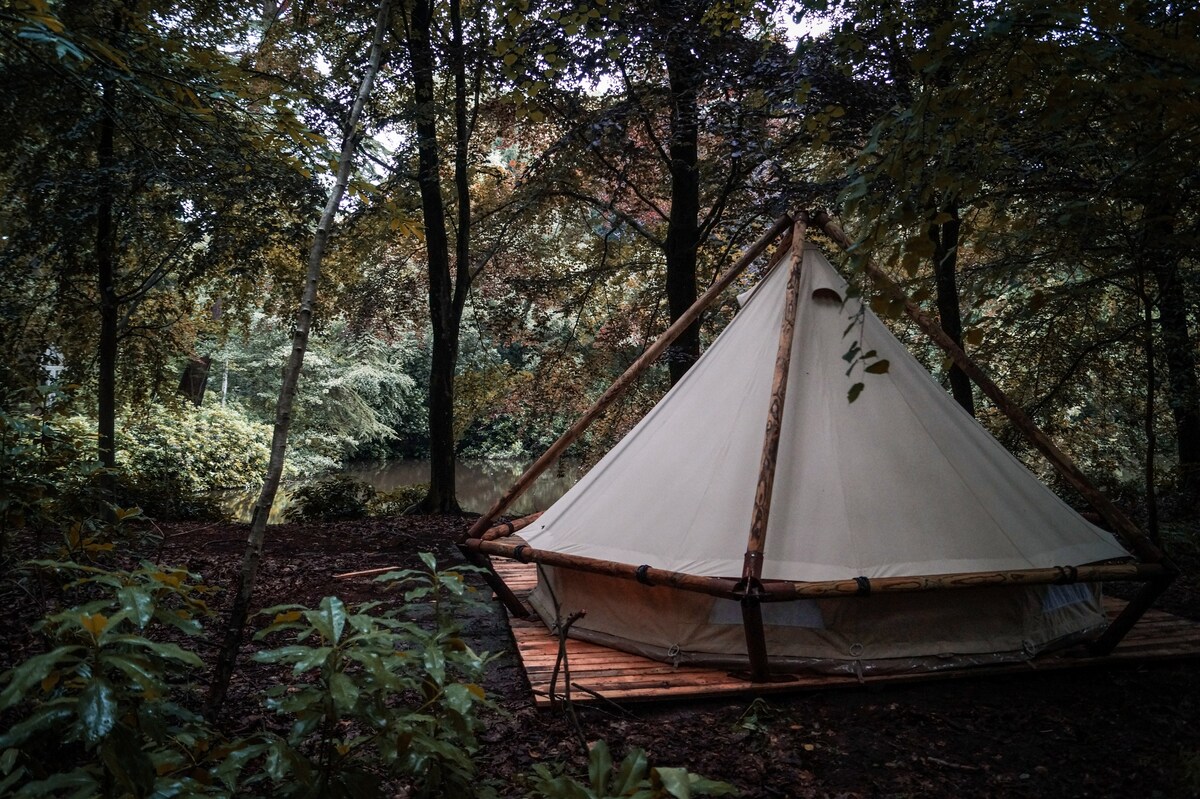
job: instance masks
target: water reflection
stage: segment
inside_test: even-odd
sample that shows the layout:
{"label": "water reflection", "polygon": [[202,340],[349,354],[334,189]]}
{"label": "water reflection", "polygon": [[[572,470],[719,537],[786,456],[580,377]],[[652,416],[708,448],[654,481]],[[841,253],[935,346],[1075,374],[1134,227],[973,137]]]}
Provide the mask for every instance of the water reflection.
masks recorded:
{"label": "water reflection", "polygon": [[[482,513],[514,483],[528,464],[523,462],[495,461],[460,462],[456,466],[456,485],[458,500],[464,510]],[[344,471],[352,477],[372,485],[381,493],[401,486],[429,482],[429,462],[422,460],[402,460],[368,464],[354,464]],[[525,494],[514,503],[507,514],[522,515],[545,509],[570,488],[582,474],[582,467],[577,462],[562,461],[544,473]],[[249,522],[257,496],[256,492],[230,492],[221,502],[234,519]],[[271,525],[282,522],[290,500],[290,494],[298,485],[280,487],[269,521]]]}

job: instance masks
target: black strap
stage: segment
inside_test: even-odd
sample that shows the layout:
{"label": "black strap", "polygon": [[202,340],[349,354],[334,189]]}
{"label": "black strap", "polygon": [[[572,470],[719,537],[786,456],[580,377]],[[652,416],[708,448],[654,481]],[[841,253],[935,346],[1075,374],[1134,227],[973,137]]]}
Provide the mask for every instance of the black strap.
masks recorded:
{"label": "black strap", "polygon": [[857,585],[857,595],[862,596],[868,596],[871,592],[871,587],[869,579],[864,576],[859,576],[854,578]]}
{"label": "black strap", "polygon": [[638,582],[651,587],[653,584],[647,574],[650,567],[648,564],[638,566],[635,572],[635,577]]}

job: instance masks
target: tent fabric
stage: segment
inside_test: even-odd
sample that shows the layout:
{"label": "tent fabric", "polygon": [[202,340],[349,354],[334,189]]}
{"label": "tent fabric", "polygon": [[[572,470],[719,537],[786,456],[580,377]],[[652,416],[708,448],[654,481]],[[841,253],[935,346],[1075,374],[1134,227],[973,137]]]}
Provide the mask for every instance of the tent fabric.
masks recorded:
{"label": "tent fabric", "polygon": [[[1100,632],[1106,626],[1098,588],[1080,584],[1078,592],[1063,600],[1060,586],[995,587],[938,593],[919,593],[771,603],[762,606],[766,644],[774,671],[812,670],[826,672],[928,671],[984,663],[1025,660],[1055,646]],[[548,626],[580,609],[587,613],[571,627],[571,636],[672,663],[738,668],[749,664],[739,602],[660,586],[647,587],[609,576],[541,566],[538,586],[530,597],[531,604]]]}
{"label": "tent fabric", "polygon": [[[1075,565],[1128,556],[1111,535],[1086,521],[1052,493],[951,398],[867,308],[857,325],[858,300],[834,301],[829,292],[846,297],[846,285],[815,245],[803,247],[802,282],[762,578],[810,581],[923,575]],[[690,371],[630,433],[522,535],[534,548],[708,576],[740,577],[756,485],[788,270],[786,258],[752,293],[745,306]],[[854,341],[891,364],[885,375],[863,374],[861,364],[847,377],[846,353]],[[846,398],[849,387],[860,380],[866,386],[854,403]]]}
{"label": "tent fabric", "polygon": [[[1084,520],[1042,484],[949,396],[874,315],[847,291],[847,286],[815,245],[800,245],[743,298],[744,307],[688,373],[624,439],[520,536],[537,549],[705,576],[741,578],[758,475],[791,259],[803,258],[797,318],[762,574],[765,580],[820,581],[1075,566],[1129,556],[1111,535]],[[1094,633],[1105,623],[1098,587],[1017,586],[764,604],[762,609],[771,668],[936,668],[988,658],[1023,659],[1058,643]],[[547,624],[583,608],[588,614],[572,626],[572,635],[667,660],[729,665],[746,662],[745,634],[737,602],[544,565],[530,601]],[[891,365],[885,374],[866,374],[843,357],[854,343]],[[865,387],[854,403],[847,401],[850,387],[861,380]]]}

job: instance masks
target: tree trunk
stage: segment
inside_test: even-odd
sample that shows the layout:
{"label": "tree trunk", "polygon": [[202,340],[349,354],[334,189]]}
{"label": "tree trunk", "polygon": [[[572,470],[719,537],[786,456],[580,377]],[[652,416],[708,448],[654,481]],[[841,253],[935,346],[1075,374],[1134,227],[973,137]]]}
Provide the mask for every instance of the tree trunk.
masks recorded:
{"label": "tree trunk", "polygon": [[1162,356],[1167,366],[1166,393],[1175,424],[1181,488],[1186,502],[1195,503],[1200,500],[1200,384],[1198,384],[1194,341],[1188,323],[1189,308],[1185,288],[1179,272],[1179,253],[1171,244],[1174,233],[1174,222],[1172,212],[1160,204],[1148,206],[1144,250],[1150,271],[1154,276],[1158,291],[1159,327],[1161,331]]}
{"label": "tree trunk", "polygon": [[[951,207],[946,210],[953,218],[940,225],[931,226],[929,235],[934,244],[934,265],[936,284],[936,302],[942,328],[957,346],[963,349],[960,299],[957,283],[957,259],[960,222],[956,208]],[[975,415],[972,384],[970,379],[956,364],[950,367],[949,380],[953,397],[971,416]]]}
{"label": "tree trunk", "polygon": [[115,253],[115,225],[113,217],[114,193],[113,185],[115,114],[115,89],[110,79],[102,83],[102,106],[97,153],[98,181],[96,246],[97,283],[100,317],[100,333],[98,345],[98,457],[106,468],[114,468],[116,450],[115,427],[116,404],[115,400],[116,366],[118,343],[118,314],[119,304],[116,286]]}
{"label": "tree trunk", "polygon": [[344,127],[335,185],[330,194],[318,224],[308,258],[305,286],[295,324],[290,355],[284,370],[277,408],[269,462],[263,487],[255,507],[235,597],[208,698],[208,712],[211,718],[220,711],[236,661],[249,611],[255,580],[265,541],[265,529],[283,471],[289,426],[313,315],[321,266],[336,213],[349,180],[354,152],[359,136],[359,120],[383,58],[383,38],[388,25],[390,0],[381,0],[367,67],[363,74],[355,101]]}
{"label": "tree trunk", "polygon": [[431,39],[434,8],[431,0],[415,0],[408,37],[413,74],[418,160],[418,179],[426,237],[429,302],[432,333],[432,346],[429,389],[430,489],[418,507],[421,512],[456,513],[461,511],[456,498],[455,468],[454,391],[462,312],[470,282],[469,257],[470,206],[467,154],[466,86],[460,3],[451,2],[452,50],[451,63],[455,84],[455,183],[457,196],[457,229],[455,276],[451,274],[450,249],[439,170],[440,166],[435,99],[435,60]]}
{"label": "tree trunk", "polygon": [[[670,153],[671,203],[664,249],[666,258],[666,289],[671,321],[675,321],[693,305],[697,297],[697,254],[699,234],[700,188],[698,164],[698,94],[699,82],[693,56],[681,48],[669,48],[667,55],[667,67],[672,100]],[[700,355],[700,321],[698,320],[682,333],[670,350],[669,365],[672,384],[677,383]]]}

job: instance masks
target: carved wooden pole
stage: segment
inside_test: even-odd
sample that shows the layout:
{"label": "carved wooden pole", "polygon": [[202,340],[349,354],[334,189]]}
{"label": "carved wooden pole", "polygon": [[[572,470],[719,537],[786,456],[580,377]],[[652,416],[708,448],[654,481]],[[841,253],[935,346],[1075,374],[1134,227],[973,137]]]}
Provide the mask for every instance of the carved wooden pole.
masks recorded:
{"label": "carved wooden pole", "polygon": [[807,213],[798,213],[791,240],[792,261],[787,283],[783,318],[781,324],[758,479],[754,501],[748,542],[744,560],[742,579],[744,594],[741,600],[744,627],[750,664],[751,679],[757,683],[769,679],[769,665],[761,607],[761,581],[766,532],[769,520],[793,345],[803,258],[803,244],[807,228]]}

